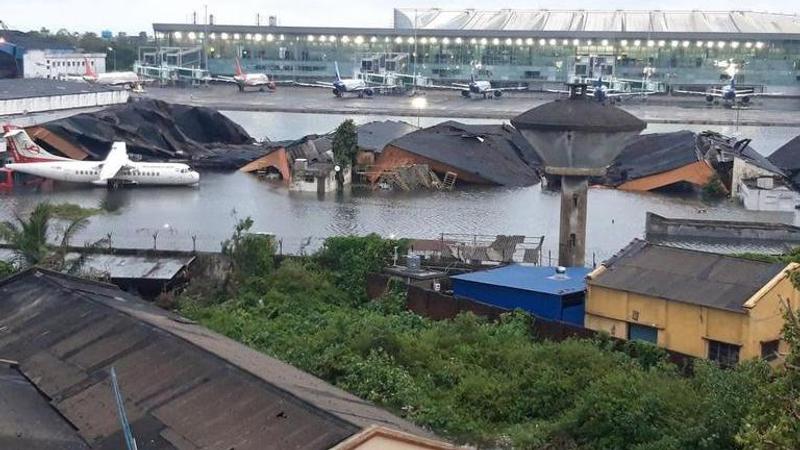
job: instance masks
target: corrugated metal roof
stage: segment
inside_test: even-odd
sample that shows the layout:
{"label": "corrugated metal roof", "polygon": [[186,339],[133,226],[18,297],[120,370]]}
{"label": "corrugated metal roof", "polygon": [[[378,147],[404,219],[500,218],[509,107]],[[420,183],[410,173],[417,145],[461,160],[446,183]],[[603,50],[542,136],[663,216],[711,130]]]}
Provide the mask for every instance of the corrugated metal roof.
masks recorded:
{"label": "corrugated metal roof", "polygon": [[684,130],[675,132],[646,134],[637,136],[631,140],[617,157],[609,168],[607,178],[614,184],[622,183],[626,181],[640,178],[676,169],[694,163],[703,159],[697,148],[696,139],[696,134],[690,131]]}
{"label": "corrugated metal roof", "polygon": [[108,376],[109,368],[115,366],[125,400],[127,412],[140,448],[325,449],[375,423],[426,437],[429,433],[392,414],[293,367],[158,308],[109,285],[92,282],[37,269],[8,278],[0,284],[0,356],[20,361],[20,370],[51,398],[51,405],[69,421],[92,448],[123,448]]}
{"label": "corrugated metal roof", "polygon": [[786,265],[760,262],[718,254],[651,244],[638,239],[603,264],[607,269],[588,282],[592,285],[654,297],[736,312],[744,312],[743,304],[768,282],[785,269]]}
{"label": "corrugated metal roof", "polygon": [[[96,273],[103,273],[113,280],[122,278],[131,279],[170,280],[194,260],[194,256],[174,257],[129,255],[115,254],[86,254],[81,268]],[[81,257],[76,253],[70,253],[66,255],[67,262]]]}
{"label": "corrugated metal roof", "polygon": [[709,33],[800,34],[800,17],[796,15],[775,13],[743,11],[621,11],[557,10],[504,10],[494,11],[462,10],[452,11],[436,9],[395,9],[394,24],[395,29],[414,29],[423,30],[518,31],[571,31],[576,32],[639,33],[677,32],[692,33]]}
{"label": "corrugated metal roof", "polygon": [[538,292],[556,295],[564,295],[584,291],[586,287],[586,277],[591,269],[580,267],[568,267],[564,276],[556,275],[556,268],[548,267],[513,264],[499,268],[469,273],[451,277],[452,279],[528,291]]}
{"label": "corrugated metal roof", "polygon": [[358,126],[357,130],[358,134],[358,145],[359,149],[380,153],[387,144],[393,140],[417,130],[419,128],[404,121],[384,120],[386,121],[374,121]]}

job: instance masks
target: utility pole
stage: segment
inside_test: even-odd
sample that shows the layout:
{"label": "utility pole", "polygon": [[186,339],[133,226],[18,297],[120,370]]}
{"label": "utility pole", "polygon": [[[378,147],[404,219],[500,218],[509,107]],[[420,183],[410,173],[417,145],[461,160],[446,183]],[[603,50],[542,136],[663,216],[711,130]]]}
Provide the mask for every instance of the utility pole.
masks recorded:
{"label": "utility pole", "polygon": [[413,80],[412,93],[416,94],[417,82],[417,63],[418,57],[417,48],[418,50],[417,43],[418,40],[417,31],[418,22],[417,24],[418,11],[415,7],[414,12],[414,26],[413,35],[414,43],[413,52],[414,60],[413,69],[414,75]]}

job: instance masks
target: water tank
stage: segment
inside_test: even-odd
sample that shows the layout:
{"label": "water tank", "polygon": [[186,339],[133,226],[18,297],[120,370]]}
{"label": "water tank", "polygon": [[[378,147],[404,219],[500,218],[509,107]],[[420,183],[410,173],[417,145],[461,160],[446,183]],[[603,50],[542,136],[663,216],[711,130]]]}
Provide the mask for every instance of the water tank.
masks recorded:
{"label": "water tank", "polygon": [[418,255],[412,255],[407,258],[407,266],[410,271],[420,271],[421,269],[421,257]]}
{"label": "water tank", "polygon": [[268,25],[274,27],[278,25],[278,21],[277,16],[273,15],[270,15],[268,19]]}

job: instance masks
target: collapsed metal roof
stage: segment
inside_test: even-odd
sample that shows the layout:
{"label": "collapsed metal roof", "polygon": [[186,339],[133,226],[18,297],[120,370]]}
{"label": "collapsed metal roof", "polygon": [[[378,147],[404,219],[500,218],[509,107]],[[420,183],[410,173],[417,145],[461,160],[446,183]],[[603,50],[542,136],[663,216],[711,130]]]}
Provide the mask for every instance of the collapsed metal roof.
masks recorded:
{"label": "collapsed metal roof", "polygon": [[541,161],[533,149],[516,129],[508,125],[468,125],[453,121],[446,121],[431,127],[412,132],[392,141],[389,145],[420,156],[446,164],[463,172],[473,174],[494,184],[510,186],[524,186],[536,184],[540,181],[537,169],[541,167]]}
{"label": "collapsed metal roof", "polygon": [[395,29],[446,30],[519,31],[629,33],[694,33],[755,34],[800,34],[800,19],[797,15],[747,11],[622,11],[558,10],[513,10],[481,11],[472,9],[458,10],[431,9],[394,9],[394,25]]}
{"label": "collapsed metal roof", "polygon": [[607,268],[588,282],[591,285],[653,297],[741,313],[745,312],[743,305],[761,288],[784,269],[787,265],[760,262],[718,254],[658,245],[637,239],[603,264]]}
{"label": "collapsed metal roof", "polygon": [[637,136],[630,141],[608,169],[607,181],[614,186],[629,180],[641,178],[675,169],[703,160],[703,155],[698,151],[696,141],[696,134],[690,131],[683,131],[647,134]]}
{"label": "collapsed metal roof", "polygon": [[91,448],[124,448],[110,384],[109,369],[115,367],[134,434],[142,448],[326,449],[365,428],[377,424],[423,436],[429,433],[394,415],[298,369],[145,302],[114,287],[38,269],[33,269],[0,281],[0,358],[17,360],[21,373],[51,400],[49,404],[71,424]]}

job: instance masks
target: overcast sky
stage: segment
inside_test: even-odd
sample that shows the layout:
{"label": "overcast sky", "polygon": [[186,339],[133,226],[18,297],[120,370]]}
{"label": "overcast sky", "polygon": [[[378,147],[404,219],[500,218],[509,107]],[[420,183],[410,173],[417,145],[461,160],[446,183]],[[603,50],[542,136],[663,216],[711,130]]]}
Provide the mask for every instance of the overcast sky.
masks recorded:
{"label": "overcast sky", "polygon": [[193,11],[197,11],[198,18],[202,18],[204,5],[208,5],[209,12],[215,14],[217,24],[255,24],[257,12],[263,16],[278,15],[280,25],[391,27],[392,23],[392,11],[394,7],[413,8],[438,7],[444,9],[503,9],[507,8],[594,9],[612,10],[619,9],[657,9],[688,10],[701,8],[705,10],[754,10],[778,12],[800,13],[800,0],[742,0],[738,1],[718,0],[672,0],[668,1],[660,0],[574,0],[567,2],[556,0],[533,1],[529,0],[482,1],[444,0],[437,3],[430,0],[286,0],[269,2],[261,0],[9,0],[0,0],[0,18],[12,29],[30,30],[45,27],[54,31],[64,28],[74,31],[90,31],[99,32],[103,30],[133,32],[146,31],[151,35],[153,22],[188,22]]}

